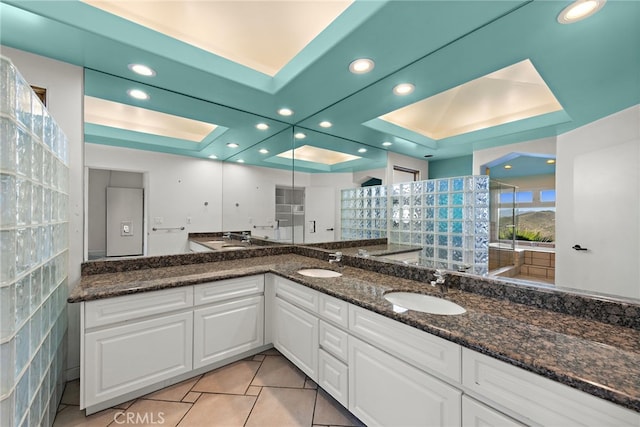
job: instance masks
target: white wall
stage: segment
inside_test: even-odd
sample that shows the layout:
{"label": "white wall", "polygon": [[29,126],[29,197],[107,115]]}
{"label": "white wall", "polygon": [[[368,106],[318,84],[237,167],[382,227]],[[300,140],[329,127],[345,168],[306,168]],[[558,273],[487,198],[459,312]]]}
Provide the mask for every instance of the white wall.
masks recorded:
{"label": "white wall", "polygon": [[141,173],[95,169],[90,169],[88,175],[87,190],[87,203],[88,207],[87,214],[88,229],[87,244],[89,259],[106,256],[106,187],[134,188],[143,188],[143,174]]}
{"label": "white wall", "polygon": [[[74,288],[80,282],[80,265],[83,259],[83,224],[84,220],[83,197],[83,109],[84,80],[82,68],[18,50],[2,46],[2,55],[9,57],[29,84],[47,89],[47,108],[68,138],[69,150],[69,289]],[[79,376],[79,304],[70,304],[68,308],[68,341],[67,378],[75,378]]]}
{"label": "white wall", "polygon": [[428,180],[428,161],[406,156],[391,152],[387,152],[387,157],[386,177],[383,181],[383,184],[390,184],[394,183],[393,178],[393,170],[394,166],[397,166],[419,171],[420,172],[420,176],[419,180]]}
{"label": "white wall", "polygon": [[[640,105],[630,108],[559,136],[557,145],[556,262],[556,285],[640,299]],[[590,249],[585,252],[570,249],[575,243]]]}
{"label": "white wall", "polygon": [[[147,250],[145,255],[159,255],[183,253],[187,251],[187,236],[189,232],[200,232],[219,231],[223,230],[222,217],[222,163],[218,161],[199,159],[181,156],[93,144],[85,144],[85,164],[90,169],[105,169],[144,173],[146,234]],[[152,227],[182,227],[186,230],[161,231],[153,231]],[[162,223],[158,223],[157,218],[162,218]]]}
{"label": "white wall", "polygon": [[272,239],[275,237],[275,230],[270,227],[275,225],[275,186],[282,186],[291,187],[292,183],[291,171],[278,169],[245,165],[234,163],[224,163],[223,167],[222,190],[222,211],[224,231],[234,231],[249,230],[255,236]]}
{"label": "white wall", "polygon": [[556,137],[550,137],[541,139],[519,143],[506,145],[487,149],[474,151],[473,156],[473,161],[472,174],[477,175],[484,175],[485,173],[483,166],[493,161],[512,153],[522,153],[537,154],[549,156],[556,156]]}

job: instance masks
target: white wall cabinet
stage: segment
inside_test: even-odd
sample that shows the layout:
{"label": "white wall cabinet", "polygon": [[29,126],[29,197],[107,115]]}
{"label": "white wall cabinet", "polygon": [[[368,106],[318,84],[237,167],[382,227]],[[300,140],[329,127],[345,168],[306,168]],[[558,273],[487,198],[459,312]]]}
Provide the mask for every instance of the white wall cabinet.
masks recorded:
{"label": "white wall cabinet", "polygon": [[192,312],[184,312],[135,322],[92,332],[85,335],[84,356],[84,374],[83,383],[85,408],[192,370]]}
{"label": "white wall cabinet", "polygon": [[275,300],[274,323],[275,330],[273,334],[274,346],[278,350],[314,381],[318,381],[318,329],[319,321],[317,317],[287,302],[276,296]]}
{"label": "white wall cabinet", "polygon": [[394,357],[352,336],[349,340],[349,410],[369,426],[457,426],[461,425],[460,401],[462,393],[457,389]]}

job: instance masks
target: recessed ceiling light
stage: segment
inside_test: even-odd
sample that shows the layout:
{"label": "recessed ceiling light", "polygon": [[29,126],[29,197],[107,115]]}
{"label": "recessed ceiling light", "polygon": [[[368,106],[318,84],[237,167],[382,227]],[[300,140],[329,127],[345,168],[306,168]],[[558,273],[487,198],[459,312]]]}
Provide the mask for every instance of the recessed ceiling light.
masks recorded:
{"label": "recessed ceiling light", "polygon": [[332,123],[328,121],[323,121],[319,123],[319,126],[323,128],[330,128],[332,125]]}
{"label": "recessed ceiling light", "polygon": [[154,76],[157,74],[154,70],[147,66],[142,64],[129,64],[128,67],[131,71],[137,74],[144,76]]}
{"label": "recessed ceiling light", "polygon": [[557,17],[557,21],[562,24],[568,24],[580,21],[594,14],[603,7],[607,0],[576,0],[564,9],[562,11]]}
{"label": "recessed ceiling light", "polygon": [[298,133],[295,133],[294,137],[297,139],[302,139],[306,138],[306,134],[301,132],[296,132]]}
{"label": "recessed ceiling light", "polygon": [[246,162],[242,159],[238,159],[237,162],[239,163],[243,163]]}
{"label": "recessed ceiling light", "polygon": [[387,141],[386,141],[381,144],[386,147],[388,146],[391,146],[392,144],[391,142]]}
{"label": "recessed ceiling light", "polygon": [[147,93],[141,90],[137,89],[131,89],[126,92],[131,96],[131,97],[139,100],[148,100],[150,97]]}
{"label": "recessed ceiling light", "polygon": [[282,115],[283,116],[289,116],[293,115],[293,110],[292,110],[288,108],[282,108],[278,110],[278,114]]}
{"label": "recessed ceiling light", "polygon": [[513,166],[508,164],[503,166],[505,167],[503,168],[507,169],[511,169],[512,167]]}
{"label": "recessed ceiling light", "polygon": [[232,148],[236,148],[240,146],[236,143],[226,143],[227,147]]}
{"label": "recessed ceiling light", "polygon": [[393,93],[400,96],[407,95],[413,92],[415,88],[416,87],[412,84],[408,83],[397,84],[393,89]]}
{"label": "recessed ceiling light", "polygon": [[355,74],[364,74],[369,72],[374,69],[375,64],[373,60],[365,58],[360,58],[362,59],[357,59],[350,63],[349,67],[349,71]]}
{"label": "recessed ceiling light", "polygon": [[258,123],[256,126],[257,129],[261,130],[265,130],[269,129],[269,125],[265,123]]}
{"label": "recessed ceiling light", "polygon": [[259,152],[263,154],[266,154],[270,152],[266,149],[264,148],[260,148],[262,149],[259,149]]}
{"label": "recessed ceiling light", "polygon": [[556,162],[556,160],[554,159],[549,159],[545,162],[548,164],[555,164]]}
{"label": "recessed ceiling light", "polygon": [[365,148],[359,148],[358,151],[359,153],[363,153],[367,152],[367,149]]}
{"label": "recessed ceiling light", "polygon": [[209,155],[208,158],[213,159],[217,159],[217,156],[213,154],[211,155]]}

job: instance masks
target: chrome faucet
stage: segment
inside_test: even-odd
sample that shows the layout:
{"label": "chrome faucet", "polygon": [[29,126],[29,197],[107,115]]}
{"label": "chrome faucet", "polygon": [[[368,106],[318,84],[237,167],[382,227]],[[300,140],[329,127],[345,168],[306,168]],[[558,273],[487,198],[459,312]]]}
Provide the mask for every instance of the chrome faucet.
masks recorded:
{"label": "chrome faucet", "polygon": [[246,243],[250,245],[251,243],[251,235],[247,232],[243,232],[242,236],[243,236],[241,241],[242,243]]}
{"label": "chrome faucet", "polygon": [[222,238],[225,239],[230,240],[231,238],[231,232],[227,232],[223,234]]}
{"label": "chrome faucet", "polygon": [[340,263],[342,259],[342,252],[337,251],[337,252],[329,254],[329,263],[331,264],[336,263]]}
{"label": "chrome faucet", "polygon": [[431,286],[436,287],[438,287],[440,291],[442,294],[446,294],[448,291],[448,285],[446,282],[446,271],[441,269],[436,269],[434,275],[435,280],[431,281]]}

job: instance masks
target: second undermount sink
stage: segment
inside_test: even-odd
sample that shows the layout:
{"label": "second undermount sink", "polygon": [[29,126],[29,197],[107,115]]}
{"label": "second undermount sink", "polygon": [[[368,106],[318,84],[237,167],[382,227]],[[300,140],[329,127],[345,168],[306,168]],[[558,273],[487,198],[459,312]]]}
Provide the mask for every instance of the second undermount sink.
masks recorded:
{"label": "second undermount sink", "polygon": [[296,271],[300,274],[308,277],[323,278],[333,278],[342,276],[342,274],[338,272],[332,270],[322,269],[304,269]]}
{"label": "second undermount sink", "polygon": [[407,292],[391,292],[384,295],[385,299],[394,305],[394,311],[399,312],[410,310],[418,311],[432,314],[447,315],[456,315],[465,313],[466,309],[455,303],[441,298],[417,293]]}

